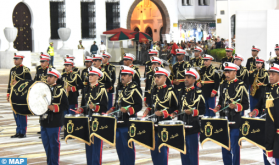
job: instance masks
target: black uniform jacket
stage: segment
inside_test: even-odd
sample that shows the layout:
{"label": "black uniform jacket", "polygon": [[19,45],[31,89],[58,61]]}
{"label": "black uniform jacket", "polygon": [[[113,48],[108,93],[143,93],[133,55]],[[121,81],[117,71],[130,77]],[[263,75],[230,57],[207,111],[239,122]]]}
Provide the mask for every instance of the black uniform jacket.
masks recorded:
{"label": "black uniform jacket", "polygon": [[220,81],[220,77],[218,73],[216,72],[217,70],[217,68],[211,65],[208,67],[203,66],[200,71],[201,75],[200,73],[201,78],[201,82],[198,82],[203,86],[201,87],[203,94],[203,96],[206,98],[211,97],[211,93],[215,93],[217,97],[217,92],[219,87]]}
{"label": "black uniform jacket", "polygon": [[192,115],[188,115],[185,113],[181,115],[178,116],[178,120],[182,120],[182,121],[186,122],[187,125],[191,125],[194,127],[185,129],[186,131],[186,135],[194,134],[200,132],[199,115],[203,115],[205,112],[205,100],[203,96],[202,97],[202,92],[201,90],[194,87],[194,86],[190,88],[184,88],[181,92],[179,102],[181,108],[180,111],[181,113],[184,109],[185,110],[193,108],[193,113]]}
{"label": "black uniform jacket", "polygon": [[51,104],[54,105],[55,109],[54,111],[48,111],[47,113],[48,115],[46,119],[41,119],[40,123],[42,127],[59,127],[63,126],[64,115],[64,111],[68,109],[69,108],[69,104],[65,91],[62,86],[62,85],[59,84],[55,85],[57,84],[50,86],[52,95],[52,99]]}
{"label": "black uniform jacket", "polygon": [[137,83],[132,81],[125,86],[121,85],[120,88],[117,89],[116,94],[115,102],[113,107],[111,108],[118,111],[121,107],[125,107],[130,106],[127,110],[127,113],[123,113],[121,112],[116,115],[120,121],[124,121],[124,123],[119,123],[117,127],[127,127],[129,124],[129,118],[132,117],[136,117],[136,113],[140,111],[142,108],[142,89],[141,91],[140,86],[137,85]]}
{"label": "black uniform jacket", "polygon": [[32,80],[31,73],[30,74],[30,69],[27,67],[23,65],[19,65],[21,66],[16,66],[12,68],[11,67],[9,78],[7,93],[8,94],[10,93],[11,85],[12,80],[17,80],[15,81],[24,80]]}
{"label": "black uniform jacket", "polygon": [[228,108],[223,111],[220,112],[220,116],[227,116],[229,121],[235,121],[235,124],[231,124],[230,127],[232,129],[239,128],[241,123],[241,111],[243,110],[247,110],[249,107],[248,93],[245,87],[244,82],[235,78],[234,80],[228,81],[224,81],[220,86],[220,92],[219,101],[217,106],[221,109],[232,103],[231,100],[236,101],[240,98],[240,101],[236,103],[237,107],[237,109],[232,109]]}

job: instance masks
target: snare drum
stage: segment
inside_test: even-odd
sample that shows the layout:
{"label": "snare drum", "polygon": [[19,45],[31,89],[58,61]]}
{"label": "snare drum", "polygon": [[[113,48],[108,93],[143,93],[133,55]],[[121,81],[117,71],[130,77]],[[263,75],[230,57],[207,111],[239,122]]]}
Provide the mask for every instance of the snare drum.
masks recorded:
{"label": "snare drum", "polygon": [[163,121],[160,121],[159,124],[166,125],[173,125],[184,124],[184,122],[180,120],[167,120]]}
{"label": "snare drum", "polygon": [[11,88],[10,99],[10,103],[15,114],[26,115],[24,116],[31,115],[41,115],[45,114],[48,110],[48,105],[50,105],[52,96],[51,91],[48,85],[44,83],[39,81],[25,80],[20,80]]}

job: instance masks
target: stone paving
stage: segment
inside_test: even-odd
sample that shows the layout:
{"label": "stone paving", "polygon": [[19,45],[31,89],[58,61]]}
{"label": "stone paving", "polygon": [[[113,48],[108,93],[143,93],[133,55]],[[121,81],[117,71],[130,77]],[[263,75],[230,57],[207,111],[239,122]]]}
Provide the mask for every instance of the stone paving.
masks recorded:
{"label": "stone paving", "polygon": [[[15,124],[10,105],[6,100],[6,92],[9,70],[2,69],[0,72],[0,157],[3,158],[11,157],[20,158],[28,158],[28,165],[37,164],[46,164],[46,157],[42,143],[37,133],[39,130],[39,124],[37,115],[28,117],[28,122],[27,137],[22,139],[12,139],[9,137],[15,133]],[[77,140],[68,140],[67,145],[64,140],[61,140],[61,145],[60,162],[62,165],[75,164],[86,164],[85,148],[85,144]],[[206,142],[203,147],[199,146],[199,153],[200,165],[219,165],[223,164],[221,152],[221,148],[214,143],[210,142]],[[241,151],[241,164],[254,165],[259,165],[263,164],[262,150],[254,146],[247,142],[244,142]],[[108,145],[109,144],[104,143],[102,160],[104,165],[118,165],[119,163],[117,154],[115,148]],[[151,155],[149,150],[136,144],[136,165],[152,165]],[[181,165],[180,154],[177,150],[170,149],[169,154],[169,165]],[[141,65],[140,69],[141,75],[143,75],[144,69]],[[33,67],[31,70],[34,78],[35,70]],[[144,82],[140,85],[144,88]],[[138,115],[142,115],[144,109]],[[118,74],[119,67],[117,67],[117,72]]]}

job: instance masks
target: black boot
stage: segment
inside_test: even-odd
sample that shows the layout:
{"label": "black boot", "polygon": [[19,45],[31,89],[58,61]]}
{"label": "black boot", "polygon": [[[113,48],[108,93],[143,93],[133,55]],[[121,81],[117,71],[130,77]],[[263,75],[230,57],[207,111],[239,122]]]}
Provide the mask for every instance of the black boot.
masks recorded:
{"label": "black boot", "polygon": [[25,138],[26,136],[26,134],[19,134],[19,138]]}
{"label": "black boot", "polygon": [[41,132],[37,132],[37,134],[41,134]]}
{"label": "black boot", "polygon": [[10,137],[13,138],[18,138],[19,136],[18,132],[17,134],[16,134]]}

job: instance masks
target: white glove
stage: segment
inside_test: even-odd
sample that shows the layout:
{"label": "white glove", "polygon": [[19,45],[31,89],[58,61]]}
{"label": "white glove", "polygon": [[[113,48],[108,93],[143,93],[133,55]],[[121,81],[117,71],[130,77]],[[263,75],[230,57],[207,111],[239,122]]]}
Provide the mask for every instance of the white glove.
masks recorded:
{"label": "white glove", "polygon": [[275,165],[275,158],[271,157],[267,157],[267,159],[271,165]]}

